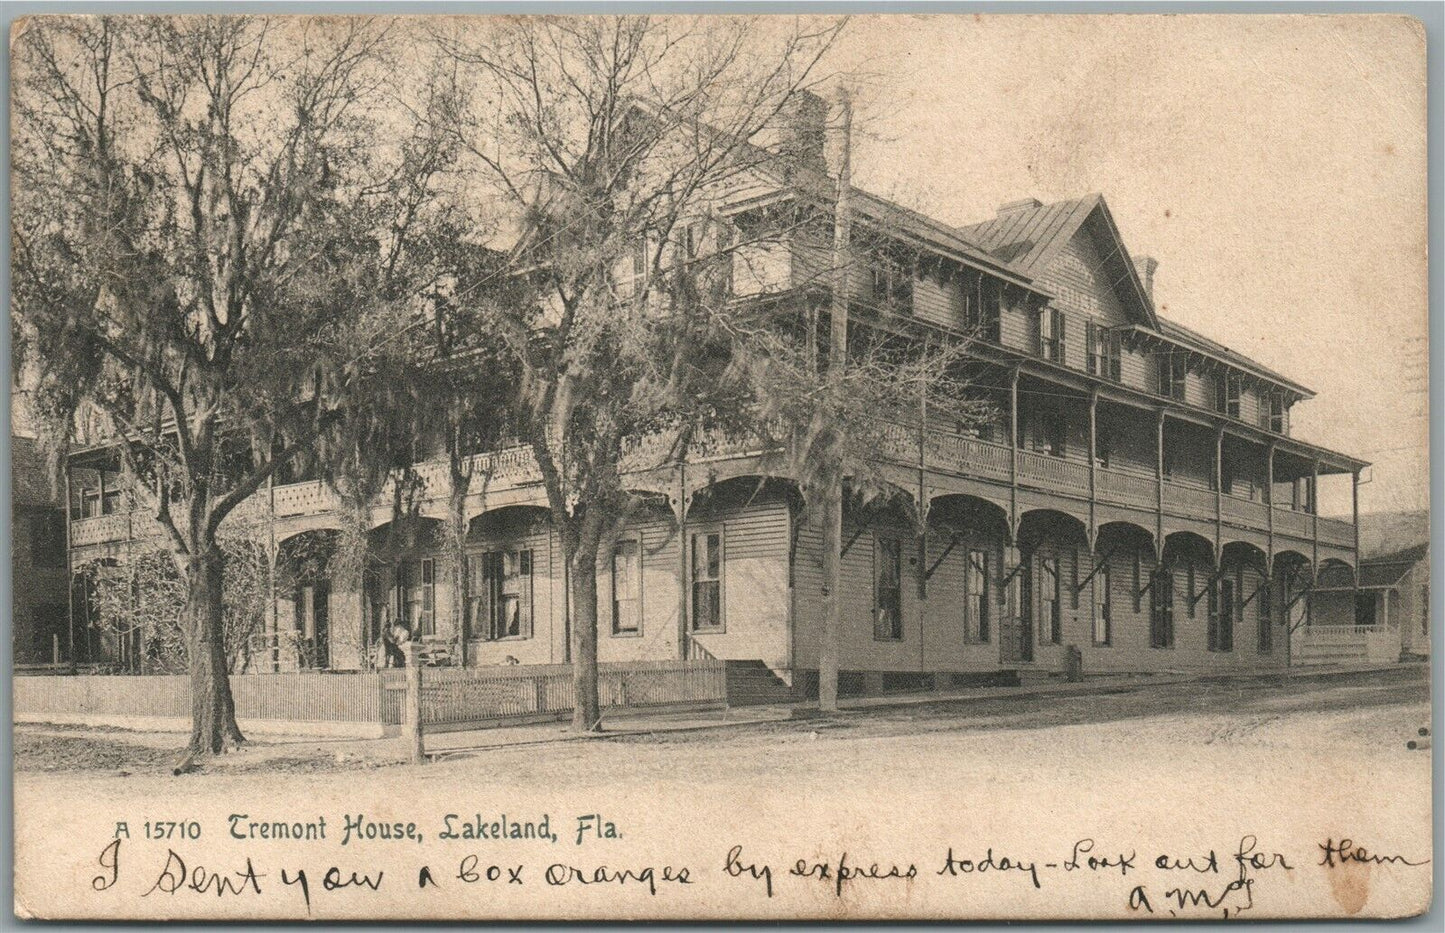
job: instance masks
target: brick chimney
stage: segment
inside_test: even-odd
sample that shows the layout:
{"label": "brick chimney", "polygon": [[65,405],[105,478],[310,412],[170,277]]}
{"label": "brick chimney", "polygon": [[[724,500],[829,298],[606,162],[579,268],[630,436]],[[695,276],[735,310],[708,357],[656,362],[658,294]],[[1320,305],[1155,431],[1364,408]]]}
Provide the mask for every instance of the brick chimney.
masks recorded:
{"label": "brick chimney", "polygon": [[779,127],[778,146],[782,154],[798,167],[827,172],[830,167],[825,155],[829,110],[829,104],[815,93],[805,90],[796,92],[778,114]]}
{"label": "brick chimney", "polygon": [[1152,303],[1154,299],[1154,278],[1159,264],[1157,260],[1147,255],[1140,255],[1133,257],[1134,264],[1145,293]]}
{"label": "brick chimney", "polygon": [[997,216],[1002,217],[1023,211],[1032,210],[1042,207],[1042,203],[1036,198],[1029,197],[1004,203],[997,209]]}

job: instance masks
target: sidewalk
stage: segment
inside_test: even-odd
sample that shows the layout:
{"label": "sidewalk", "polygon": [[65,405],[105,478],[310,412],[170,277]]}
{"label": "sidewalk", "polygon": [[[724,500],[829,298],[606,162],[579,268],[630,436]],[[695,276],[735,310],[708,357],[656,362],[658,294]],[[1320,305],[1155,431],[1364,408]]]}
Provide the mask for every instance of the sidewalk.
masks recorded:
{"label": "sidewalk", "polygon": [[616,737],[681,732],[794,721],[805,722],[876,710],[926,706],[965,706],[975,702],[1014,698],[1082,696],[1165,687],[1191,683],[1245,683],[1366,676],[1405,669],[1403,664],[1316,668],[1294,668],[1271,672],[1177,673],[1146,676],[1133,675],[1097,677],[1080,682],[1049,681],[1010,687],[979,687],[840,699],[838,714],[821,714],[816,701],[739,707],[710,711],[669,713],[615,714],[604,718],[604,732],[588,734],[572,733],[566,722],[494,727],[428,734],[425,739],[426,754],[431,758],[465,754],[482,750],[562,742],[604,740]]}

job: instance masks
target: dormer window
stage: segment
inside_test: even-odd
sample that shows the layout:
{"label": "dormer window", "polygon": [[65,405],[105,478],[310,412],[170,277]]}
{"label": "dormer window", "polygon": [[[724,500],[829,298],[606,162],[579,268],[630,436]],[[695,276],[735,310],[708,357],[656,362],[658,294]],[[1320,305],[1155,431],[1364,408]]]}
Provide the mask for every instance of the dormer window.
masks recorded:
{"label": "dormer window", "polygon": [[1087,356],[1087,370],[1090,374],[1117,382],[1121,382],[1121,336],[1119,332],[1099,325],[1089,320],[1086,324]]}
{"label": "dormer window", "polygon": [[1158,372],[1159,394],[1177,401],[1184,401],[1188,359],[1183,350],[1166,350],[1158,359]]}
{"label": "dormer window", "polygon": [[880,307],[896,311],[911,311],[912,287],[912,273],[891,256],[880,254],[874,258],[870,271],[872,300]]}
{"label": "dormer window", "polygon": [[1066,322],[1064,313],[1056,307],[1046,307],[1041,309],[1039,321],[1039,355],[1046,360],[1061,364],[1065,363],[1065,332]]}
{"label": "dormer window", "polygon": [[1287,434],[1287,411],[1283,395],[1277,392],[1271,392],[1261,399],[1260,412],[1260,426],[1266,430],[1278,434]]}
{"label": "dormer window", "polygon": [[1215,387],[1215,409],[1220,413],[1237,420],[1240,416],[1241,380],[1239,373],[1226,373],[1216,378]]}

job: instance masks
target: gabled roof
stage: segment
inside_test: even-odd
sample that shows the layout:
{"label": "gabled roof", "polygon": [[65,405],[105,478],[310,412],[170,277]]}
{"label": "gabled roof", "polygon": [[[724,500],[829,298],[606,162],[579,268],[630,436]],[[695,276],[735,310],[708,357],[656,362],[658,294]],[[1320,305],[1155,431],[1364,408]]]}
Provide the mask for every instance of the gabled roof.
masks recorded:
{"label": "gabled roof", "polygon": [[1188,327],[1160,318],[1158,330],[1162,336],[1190,348],[1195,349],[1229,364],[1295,391],[1304,398],[1314,398],[1314,392],[1308,388],[1209,338]]}
{"label": "gabled roof", "polygon": [[1014,202],[989,221],[958,228],[958,233],[1030,278],[1039,278],[1063,249],[1085,225],[1092,225],[1094,235],[1101,240],[1102,268],[1111,279],[1121,301],[1137,320],[1155,327],[1158,323],[1152,301],[1143,285],[1102,195],[1095,193],[1081,198],[1044,205],[1032,200]]}

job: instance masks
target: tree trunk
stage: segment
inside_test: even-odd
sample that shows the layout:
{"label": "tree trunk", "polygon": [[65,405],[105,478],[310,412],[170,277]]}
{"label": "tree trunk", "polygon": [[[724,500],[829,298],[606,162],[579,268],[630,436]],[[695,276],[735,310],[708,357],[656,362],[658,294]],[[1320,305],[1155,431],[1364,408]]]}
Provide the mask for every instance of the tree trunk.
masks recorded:
{"label": "tree trunk", "polygon": [[468,530],[466,514],[466,499],[469,483],[468,478],[453,469],[449,498],[449,535],[448,548],[452,572],[453,594],[451,612],[453,635],[458,641],[457,662],[462,667],[467,666],[468,637],[466,616],[469,599],[469,580],[466,571],[466,541]]}
{"label": "tree trunk", "polygon": [[842,489],[837,474],[833,473],[827,488],[822,493],[820,505],[820,517],[822,525],[822,560],[823,580],[822,603],[823,617],[819,649],[818,694],[820,711],[837,711],[839,660],[840,605],[842,526]]}
{"label": "tree trunk", "polygon": [[601,732],[598,681],[598,669],[597,542],[593,541],[579,543],[569,561],[570,574],[572,633],[572,662],[574,666],[574,710],[572,724],[573,732]]}
{"label": "tree trunk", "polygon": [[224,635],[222,590],[223,580],[223,559],[219,548],[213,547],[188,559],[188,598],[185,606],[191,681],[192,731],[186,751],[188,760],[198,756],[217,755],[246,741],[236,722],[233,697],[230,689]]}

